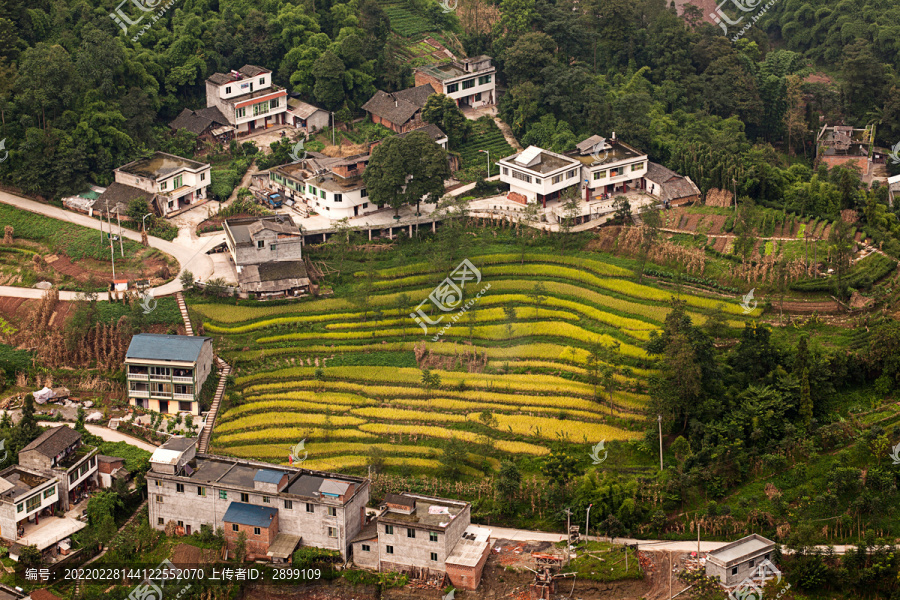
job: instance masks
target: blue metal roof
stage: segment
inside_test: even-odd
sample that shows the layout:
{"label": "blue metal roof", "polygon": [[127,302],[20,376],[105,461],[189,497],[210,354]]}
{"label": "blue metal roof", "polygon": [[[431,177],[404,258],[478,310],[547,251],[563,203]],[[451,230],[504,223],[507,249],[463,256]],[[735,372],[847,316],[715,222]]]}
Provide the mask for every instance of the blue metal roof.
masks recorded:
{"label": "blue metal roof", "polygon": [[254,476],[254,481],[257,481],[267,483],[278,484],[283,476],[285,472],[265,469],[259,469]]}
{"label": "blue metal roof", "polygon": [[234,523],[256,527],[263,527],[268,528],[277,513],[277,509],[268,507],[264,507],[238,502],[231,502],[222,520],[227,523]]}
{"label": "blue metal roof", "polygon": [[197,360],[205,341],[212,338],[206,337],[158,334],[148,334],[144,333],[133,336],[125,357],[131,359],[163,360],[193,362]]}

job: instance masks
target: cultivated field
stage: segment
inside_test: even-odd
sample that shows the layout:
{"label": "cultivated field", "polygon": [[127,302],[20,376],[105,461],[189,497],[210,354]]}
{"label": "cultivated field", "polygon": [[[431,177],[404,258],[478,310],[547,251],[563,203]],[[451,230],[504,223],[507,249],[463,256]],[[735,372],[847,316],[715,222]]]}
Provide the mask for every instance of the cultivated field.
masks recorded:
{"label": "cultivated field", "polygon": [[[203,320],[204,333],[219,336],[219,351],[238,368],[234,385],[242,398],[220,417],[211,451],[287,463],[291,446],[305,439],[309,467],[340,470],[363,468],[380,452],[386,465],[407,472],[434,473],[439,465],[442,442],[452,437],[466,442],[468,456],[463,471],[473,475],[497,467],[497,461],[511,455],[542,456],[556,443],[582,446],[642,438],[645,427],[646,382],[657,366],[644,347],[665,320],[674,291],[634,280],[632,272],[597,255],[521,254],[496,253],[470,257],[483,279],[464,288],[464,301],[472,300],[483,287],[490,286],[474,305],[435,341],[438,331],[452,321],[453,311],[426,332],[409,316],[448,273],[434,272],[425,261],[355,275],[369,294],[363,297],[322,299],[284,306],[205,303],[191,305],[195,320]],[[702,324],[713,312],[721,312],[732,327],[741,327],[747,317],[736,299],[681,294],[694,321]],[[589,360],[591,345],[601,344],[599,368],[610,376],[600,385]],[[428,318],[436,321],[441,311],[424,311]],[[424,368],[438,379],[423,382]]]}

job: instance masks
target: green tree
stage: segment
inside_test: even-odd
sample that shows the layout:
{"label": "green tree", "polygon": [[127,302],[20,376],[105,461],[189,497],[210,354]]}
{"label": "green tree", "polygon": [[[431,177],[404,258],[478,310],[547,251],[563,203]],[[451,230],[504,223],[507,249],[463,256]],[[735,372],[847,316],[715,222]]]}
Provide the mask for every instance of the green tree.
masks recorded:
{"label": "green tree", "polygon": [[448,137],[449,147],[456,149],[469,137],[471,130],[471,121],[464,116],[454,100],[443,94],[432,94],[427,100],[422,112],[422,117],[425,122],[438,126]]}
{"label": "green tree", "polygon": [[423,368],[421,375],[421,383],[424,389],[425,389],[431,393],[440,387],[441,383],[441,379],[439,374],[427,368]]}
{"label": "green tree", "polygon": [[457,479],[462,475],[467,453],[465,444],[462,440],[453,437],[444,442],[439,460],[441,474],[445,477],[452,480]]}
{"label": "green tree", "polygon": [[632,214],[631,205],[626,196],[620,196],[615,197],[613,204],[615,219],[622,222],[623,224],[627,224],[632,219]]}
{"label": "green tree", "polygon": [[518,495],[521,485],[521,474],[516,464],[507,460],[501,462],[500,469],[495,484],[495,488],[496,496],[503,508],[503,512],[509,512],[514,505],[516,496]]}
{"label": "green tree", "polygon": [[378,206],[389,206],[395,209],[395,218],[399,218],[399,208],[405,204],[417,204],[423,200],[436,203],[444,191],[444,182],[450,175],[446,152],[424,133],[417,130],[404,137],[390,137],[375,147],[363,176],[371,201]]}
{"label": "green tree", "polygon": [[542,282],[538,282],[533,287],[529,295],[530,298],[535,305],[535,316],[537,318],[540,307],[547,299],[546,288]]}
{"label": "green tree", "polygon": [[542,472],[554,485],[561,486],[567,484],[577,472],[577,460],[560,448],[555,448],[545,460]]}
{"label": "green tree", "polygon": [[19,562],[23,569],[38,568],[42,567],[42,554],[35,545],[23,546],[19,556]]}
{"label": "green tree", "polygon": [[246,547],[246,534],[244,531],[240,531],[237,536],[235,544],[234,557],[236,562],[243,563],[245,559],[247,554]]}
{"label": "green tree", "polygon": [[344,84],[345,66],[341,59],[330,50],[326,50],[314,63],[312,69],[312,74],[315,79],[315,84],[313,91],[316,101],[329,110],[337,110],[345,100]]}

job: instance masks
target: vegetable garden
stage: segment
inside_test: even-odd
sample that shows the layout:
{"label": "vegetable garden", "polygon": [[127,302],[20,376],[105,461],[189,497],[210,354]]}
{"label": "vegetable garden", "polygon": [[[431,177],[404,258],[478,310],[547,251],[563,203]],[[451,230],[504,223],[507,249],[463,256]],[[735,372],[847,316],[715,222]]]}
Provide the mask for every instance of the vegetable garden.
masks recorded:
{"label": "vegetable garden", "polygon": [[[349,275],[356,283],[368,281],[365,299],[354,294],[287,305],[191,303],[194,322],[202,321],[205,333],[217,335],[219,352],[236,367],[233,403],[220,417],[210,448],[214,452],[286,463],[292,446],[305,439],[306,467],[330,470],[361,470],[377,461],[396,472],[436,474],[442,465],[442,445],[451,437],[466,443],[467,454],[462,472],[475,476],[495,469],[499,459],[545,456],[556,443],[586,448],[603,440],[611,444],[643,438],[648,379],[657,366],[644,347],[669,314],[673,290],[635,281],[630,270],[592,254],[492,252],[469,257],[483,277],[476,287],[491,286],[470,309],[453,321],[451,312],[425,334],[410,316],[446,274],[421,261]],[[732,328],[741,327],[747,317],[737,299],[681,294],[693,320],[700,324],[716,313]],[[453,323],[437,341],[436,332],[446,323]],[[442,313],[433,309],[428,318],[436,321]],[[477,290],[465,290],[466,299],[474,298]]]}

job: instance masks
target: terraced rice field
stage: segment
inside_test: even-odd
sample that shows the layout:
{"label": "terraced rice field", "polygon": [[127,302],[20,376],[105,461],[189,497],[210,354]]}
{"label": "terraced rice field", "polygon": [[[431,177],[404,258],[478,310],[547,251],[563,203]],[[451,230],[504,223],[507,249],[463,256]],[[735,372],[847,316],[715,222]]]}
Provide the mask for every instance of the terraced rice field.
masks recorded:
{"label": "terraced rice field", "polygon": [[[583,446],[642,438],[645,425],[647,382],[658,366],[645,347],[670,312],[671,290],[635,282],[630,271],[593,256],[568,256],[533,254],[522,255],[494,254],[470,257],[483,279],[465,290],[465,299],[474,298],[479,288],[490,286],[466,314],[452,322],[452,311],[426,334],[410,316],[444,276],[422,262],[378,271],[366,306],[340,298],[308,301],[287,306],[240,306],[210,303],[190,305],[194,316],[202,319],[205,332],[217,335],[219,352],[236,367],[235,387],[242,399],[219,417],[211,451],[286,463],[292,446],[304,439],[308,466],[326,469],[362,469],[371,462],[372,447],[382,452],[387,467],[432,474],[439,465],[442,441],[454,437],[466,443],[469,454],[464,471],[474,475],[511,455],[541,457],[557,442]],[[714,310],[724,313],[733,327],[742,327],[745,317],[737,299],[682,294],[694,322],[703,322]],[[609,393],[588,376],[589,347],[596,342],[611,350],[605,358],[615,368],[614,383]],[[439,376],[439,385],[422,385],[423,368]],[[448,321],[454,324],[437,340],[435,334]],[[432,311],[427,318],[437,320],[441,311]]]}

